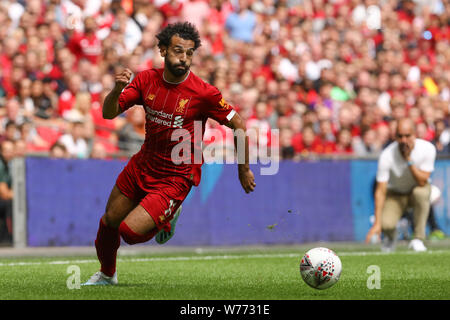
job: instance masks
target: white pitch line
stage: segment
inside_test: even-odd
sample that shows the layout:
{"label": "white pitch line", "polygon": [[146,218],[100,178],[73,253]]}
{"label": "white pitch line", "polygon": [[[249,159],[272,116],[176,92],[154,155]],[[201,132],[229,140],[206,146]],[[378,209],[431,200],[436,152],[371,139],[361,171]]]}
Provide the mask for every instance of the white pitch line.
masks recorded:
{"label": "white pitch line", "polygon": [[[240,259],[244,258],[248,259],[257,258],[300,258],[302,253],[284,253],[280,254],[260,254],[238,255],[219,255],[197,256],[164,257],[138,258],[134,258],[126,259],[118,258],[117,262],[153,262],[176,261],[195,261],[218,260],[223,260]],[[58,260],[52,261],[30,262],[20,262],[0,263],[0,267],[22,266],[45,265],[55,265],[76,264],[95,263],[99,261],[96,259],[87,259],[83,260]],[[387,253],[376,251],[367,252],[361,251],[363,252],[344,252],[337,254],[340,256],[370,256],[389,255],[392,253]],[[411,251],[399,251],[394,254],[420,254],[447,253],[450,251],[442,250],[438,250],[434,251],[430,250],[424,253],[419,253]]]}

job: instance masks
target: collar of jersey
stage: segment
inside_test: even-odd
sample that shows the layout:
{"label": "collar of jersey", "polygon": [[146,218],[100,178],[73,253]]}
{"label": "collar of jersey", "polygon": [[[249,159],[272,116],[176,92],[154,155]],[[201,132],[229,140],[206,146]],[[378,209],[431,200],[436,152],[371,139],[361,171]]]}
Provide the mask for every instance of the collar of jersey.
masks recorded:
{"label": "collar of jersey", "polygon": [[162,76],[163,80],[167,83],[169,84],[176,85],[180,84],[186,81],[188,78],[190,74],[191,70],[188,71],[188,74],[185,79],[179,82],[171,82],[165,79],[164,72],[164,71],[163,69]]}

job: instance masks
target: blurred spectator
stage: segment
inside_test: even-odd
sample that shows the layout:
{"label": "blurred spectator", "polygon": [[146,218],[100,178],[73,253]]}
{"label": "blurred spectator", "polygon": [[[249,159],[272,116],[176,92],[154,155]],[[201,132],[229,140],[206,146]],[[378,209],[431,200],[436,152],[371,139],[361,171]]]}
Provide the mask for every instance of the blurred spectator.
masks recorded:
{"label": "blurred spectator", "polygon": [[133,154],[139,151],[145,139],[145,112],[143,108],[139,106],[135,106],[127,111],[126,115],[128,122],[119,132],[119,149],[129,154]]}
{"label": "blurred spectator", "polygon": [[112,28],[117,30],[119,34],[123,36],[123,41],[125,48],[127,54],[131,54],[140,42],[142,39],[142,32],[138,23],[131,17],[127,15],[126,11],[122,9],[118,9],[116,13],[116,18]]}
{"label": "blurred spectator", "polygon": [[18,98],[18,100],[24,111],[24,115],[28,118],[32,118],[34,114],[35,110],[34,102],[31,96],[31,92],[32,82],[29,78],[26,78],[22,79],[19,85]]}
{"label": "blurred spectator", "polygon": [[[383,149],[391,143],[395,141],[396,139],[397,121],[395,120],[391,120],[388,125],[389,129],[389,134],[387,139],[382,145],[381,149]],[[381,142],[380,139],[378,139],[378,142]]]}
{"label": "blurred spectator", "polygon": [[361,137],[357,136],[358,137],[353,138],[352,146],[352,150],[354,151],[355,156],[359,156],[363,157],[370,156],[377,156],[381,150],[379,145],[377,143],[377,135],[376,131],[371,128],[367,128],[362,131]]}
{"label": "blurred spectator", "polygon": [[253,32],[256,26],[256,17],[255,13],[251,9],[251,4],[249,0],[239,0],[238,5],[235,11],[229,14],[226,20],[226,28],[229,32],[231,38],[241,41],[249,43],[253,42]]}
{"label": "blurred spectator", "polygon": [[90,158],[95,159],[105,159],[107,158],[107,154],[106,149],[103,144],[98,142],[94,142],[92,148],[90,155]]}
{"label": "blurred spectator", "polygon": [[90,111],[94,127],[94,135],[96,140],[101,142],[106,148],[108,153],[114,153],[118,151],[117,140],[118,142],[117,132],[124,126],[127,121],[127,117],[118,117],[112,120],[104,119],[102,113],[102,104],[106,95],[110,92],[105,90],[101,93],[99,101],[93,101]]}
{"label": "blurred spectator", "polygon": [[331,120],[327,119],[324,119],[320,121],[319,126],[319,138],[323,147],[323,153],[328,154],[335,152],[336,148],[336,139],[334,134],[332,125]]}
{"label": "blurred spectator", "polygon": [[293,159],[295,156],[295,150],[292,144],[292,130],[289,128],[284,128],[280,130],[280,153],[282,158],[285,159]]}
{"label": "blurred spectator", "polygon": [[19,125],[23,123],[26,119],[24,115],[24,111],[21,107],[17,99],[15,98],[11,98],[7,100],[6,99],[5,108],[2,110],[4,115],[1,119],[0,124],[1,122],[1,129],[4,130],[6,125],[6,123],[11,122],[16,123],[14,124]]}
{"label": "blurred spectator", "polygon": [[39,151],[44,151],[49,149],[49,143],[42,138],[37,131],[35,126],[33,122],[27,121],[20,125],[19,128],[21,139],[26,145],[26,150],[30,152]]}
{"label": "blurred spectator", "polygon": [[0,243],[6,243],[10,244],[12,241],[12,202],[13,196],[12,183],[12,179],[9,166],[11,160],[15,157],[14,150],[14,143],[10,141],[6,140],[0,144],[0,152],[1,150],[0,159]]}
{"label": "blurred spectator", "polygon": [[95,19],[96,24],[98,28],[96,32],[96,36],[101,40],[105,39],[108,36],[113,23],[114,23],[114,14],[111,8],[110,4],[110,0],[102,0],[98,12],[93,15]]}
{"label": "blurred spectator", "polygon": [[181,13],[181,17],[183,21],[189,21],[195,25],[196,25],[199,30],[203,29],[203,24],[205,19],[207,19],[210,12],[210,6],[206,0],[188,0],[183,3],[183,5]]}
{"label": "blurred spectator", "polygon": [[352,140],[352,136],[350,130],[346,128],[342,128],[338,133],[337,135],[336,148],[336,152],[339,154],[351,154],[353,153]]}
{"label": "blurred spectator", "polygon": [[258,148],[251,148],[250,159],[256,159],[259,157],[258,150],[267,150],[270,145],[271,130],[269,121],[268,120],[268,110],[267,103],[263,101],[259,101],[255,106],[254,114],[248,119],[246,125],[248,130],[252,132],[252,135],[249,136],[249,143],[251,147],[258,146]]}
{"label": "blurred spectator", "polygon": [[21,139],[17,139],[14,143],[15,157],[25,157],[27,154],[27,145],[25,141]]}
{"label": "blurred spectator", "polygon": [[50,148],[49,152],[49,156],[52,158],[69,158],[70,156],[70,155],[66,147],[63,143],[59,142],[55,142]]}
{"label": "blurred spectator", "polygon": [[85,139],[85,126],[84,122],[80,119],[81,120],[75,120],[71,122],[69,128],[69,132],[61,136],[58,141],[65,146],[67,150],[71,157],[80,158],[87,158],[89,154],[88,153],[88,145]]}
{"label": "blurred spectator", "polygon": [[77,93],[81,91],[82,81],[82,77],[77,74],[73,74],[68,80],[68,85],[67,89],[63,91],[59,98],[58,105],[58,112],[59,116],[63,116],[65,112],[72,109],[75,102],[75,98]]}
{"label": "blurred spectator", "polygon": [[162,26],[163,27],[164,27],[168,24],[174,23],[180,21],[181,21],[181,16],[183,7],[183,3],[177,0],[170,0],[165,3],[159,8],[164,18],[164,22]]}
{"label": "blurred spectator", "polygon": [[31,86],[31,98],[33,102],[35,112],[35,116],[44,119],[50,119],[53,115],[54,111],[55,111],[52,104],[52,100],[44,92],[44,85],[43,81],[39,80],[34,80]]}
{"label": "blurred spectator", "polygon": [[[163,60],[160,56],[154,35],[167,23],[186,19],[196,24],[200,31],[202,43],[191,69],[203,79],[219,88],[228,102],[237,108],[250,127],[268,127],[281,130],[286,158],[302,143],[302,128],[312,126],[320,153],[358,155],[380,148],[393,140],[392,122],[407,116],[413,119],[422,138],[435,143],[441,154],[448,150],[449,132],[450,75],[449,34],[450,5],[448,1],[415,1],[389,0],[382,3],[371,0],[304,0],[300,1],[246,0],[184,0],[130,1],[94,0],[90,1],[50,0],[14,1],[0,1],[0,136],[4,133],[6,123],[12,121],[18,126],[29,120],[32,133],[25,138],[28,152],[47,151],[65,130],[65,112],[76,110],[92,120],[84,119],[88,132],[83,136],[89,143],[100,142],[110,154],[139,149],[142,138],[141,124],[130,123],[131,116],[123,115],[111,121],[102,118],[101,107],[104,96],[114,86],[114,74],[119,66],[129,67],[135,74],[147,68],[162,67]],[[339,133],[349,129],[353,148],[349,147],[346,132],[342,137],[346,142],[337,143]],[[90,104],[85,94],[81,108],[75,104],[80,92],[90,93]],[[205,136],[216,127],[207,125]],[[264,117],[259,116],[265,108]],[[120,131],[122,141],[117,138]]]}
{"label": "blurred spectator", "polygon": [[92,97],[92,100],[98,101],[100,99],[100,95],[103,89],[102,78],[100,67],[96,65],[88,64],[88,71],[86,77],[85,76],[86,82],[85,80],[86,91],[90,93]]}
{"label": "blurred spectator", "polygon": [[438,154],[450,154],[450,130],[446,125],[445,121],[442,119],[438,119],[435,123],[435,136],[432,142],[435,146]]}
{"label": "blurred spectator", "polygon": [[307,125],[302,128],[301,134],[301,139],[298,144],[294,146],[296,153],[301,155],[303,157],[307,157],[311,155],[315,155],[323,153],[323,147],[318,136],[316,135],[314,130],[311,125]]}
{"label": "blurred spectator", "polygon": [[360,134],[360,129],[358,123],[353,120],[355,120],[354,113],[353,113],[351,108],[349,105],[345,105],[340,108],[338,112],[338,127],[341,131],[341,129],[346,129],[350,131],[351,136],[356,136]]}
{"label": "blurred spectator", "polygon": [[84,123],[85,131],[85,138],[92,139],[94,135],[94,124],[92,114],[91,115],[92,101],[91,94],[87,92],[78,92],[75,97],[75,100],[72,109],[68,110],[64,113],[63,117],[69,121],[80,121]]}
{"label": "blurred spectator", "polygon": [[84,21],[84,33],[76,32],[74,33],[67,45],[78,61],[83,58],[88,60],[91,63],[95,65],[99,63],[100,61],[102,51],[101,42],[98,38],[96,34],[97,29],[97,25],[96,20],[92,17],[87,17]]}
{"label": "blurred spectator", "polygon": [[17,140],[20,136],[17,126],[14,121],[11,120],[7,122],[5,126],[4,133],[0,138],[0,142],[2,142],[6,140],[9,141],[13,142]]}

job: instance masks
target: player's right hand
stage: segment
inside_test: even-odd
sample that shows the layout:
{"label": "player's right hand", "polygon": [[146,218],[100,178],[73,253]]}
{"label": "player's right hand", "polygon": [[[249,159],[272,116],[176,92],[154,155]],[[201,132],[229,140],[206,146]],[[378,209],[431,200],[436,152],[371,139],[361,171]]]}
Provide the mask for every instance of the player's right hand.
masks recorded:
{"label": "player's right hand", "polygon": [[123,71],[116,74],[115,79],[115,85],[116,89],[120,90],[120,91],[124,89],[129,83],[131,78],[132,72],[130,69],[126,68]]}
{"label": "player's right hand", "polygon": [[376,236],[380,239],[381,233],[381,224],[379,223],[375,223],[371,228],[368,233],[366,237],[365,243],[371,243],[373,237]]}

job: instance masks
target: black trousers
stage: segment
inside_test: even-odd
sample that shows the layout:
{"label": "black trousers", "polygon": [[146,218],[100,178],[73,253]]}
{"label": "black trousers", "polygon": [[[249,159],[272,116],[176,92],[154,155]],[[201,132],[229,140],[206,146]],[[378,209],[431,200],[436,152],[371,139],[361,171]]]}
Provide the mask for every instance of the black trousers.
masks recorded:
{"label": "black trousers", "polygon": [[12,200],[8,200],[0,199],[0,242],[7,243],[12,243]]}

